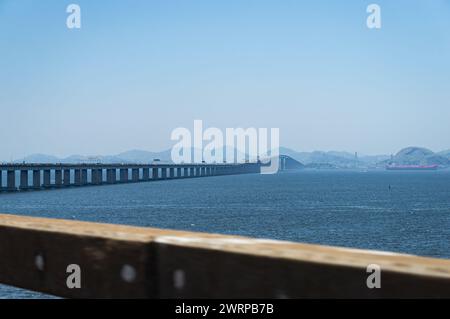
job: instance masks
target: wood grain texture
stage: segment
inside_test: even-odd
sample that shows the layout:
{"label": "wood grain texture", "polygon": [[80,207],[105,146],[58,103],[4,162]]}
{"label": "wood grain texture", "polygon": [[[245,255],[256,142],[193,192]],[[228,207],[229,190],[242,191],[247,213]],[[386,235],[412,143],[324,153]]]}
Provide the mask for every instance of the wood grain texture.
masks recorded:
{"label": "wood grain texture", "polygon": [[[450,297],[450,260],[428,258],[402,254],[333,247],[240,237],[157,229],[9,215],[0,215],[0,282],[6,284],[65,297],[88,298],[261,298],[355,298]],[[69,264],[77,264],[81,267],[82,288],[69,289],[66,284],[66,269]],[[371,263],[381,266],[381,289],[368,289],[366,283],[367,275],[366,269]],[[133,279],[124,280],[124,270],[133,270]],[[43,261],[43,265],[37,266],[36,259]]]}

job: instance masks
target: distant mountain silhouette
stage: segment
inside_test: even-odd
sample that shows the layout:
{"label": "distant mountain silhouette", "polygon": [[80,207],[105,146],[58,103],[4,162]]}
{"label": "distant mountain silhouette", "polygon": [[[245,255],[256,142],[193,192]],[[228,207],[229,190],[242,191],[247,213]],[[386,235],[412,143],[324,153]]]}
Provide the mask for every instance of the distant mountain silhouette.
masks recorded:
{"label": "distant mountain silhouette", "polygon": [[435,153],[427,148],[419,147],[408,147],[399,151],[393,158],[390,162],[399,165],[436,165],[446,166],[450,165],[450,158],[440,155],[440,153]]}
{"label": "distant mountain silhouette", "polygon": [[155,159],[159,159],[161,161],[167,162],[171,161],[171,151],[169,150],[164,151],[160,152],[153,152],[141,150],[129,150],[131,151],[122,152],[114,157],[119,158],[124,162],[147,163],[151,162]]}
{"label": "distant mountain silhouette", "polygon": [[55,156],[43,154],[32,154],[26,157],[18,160],[14,162],[24,162],[43,163],[51,163],[58,162],[59,160],[59,158]]}
{"label": "distant mountain silhouette", "polygon": [[16,160],[13,162],[40,163],[94,163],[98,162],[105,163],[147,163],[151,162],[155,159],[159,159],[162,161],[170,161],[170,151],[152,152],[137,150],[132,150],[115,155],[103,156],[93,156],[73,155],[63,158],[59,158],[55,156],[40,154],[33,154],[21,159]]}
{"label": "distant mountain silhouette", "polygon": [[338,151],[330,151],[326,152],[322,151],[304,152],[298,152],[288,148],[282,147],[280,149],[280,154],[287,155],[312,168],[350,168],[374,166],[378,163],[389,158],[389,155],[361,156],[356,156],[354,153]]}
{"label": "distant mountain silhouette", "polygon": [[[171,149],[158,152],[154,152],[142,150],[131,150],[120,153],[116,155],[96,156],[72,155],[64,158],[60,158],[55,156],[43,154],[33,154],[20,159],[14,160],[14,162],[39,163],[114,163],[150,163],[156,159],[157,159],[161,162],[172,162],[171,157]],[[247,158],[245,154],[229,147],[224,147],[223,153],[224,155],[224,159],[226,159],[226,154],[235,152],[235,159],[238,157],[242,159]],[[191,161],[194,162],[194,147],[191,150]],[[250,161],[256,161],[256,158],[248,158]]]}
{"label": "distant mountain silhouette", "polygon": [[448,150],[447,150],[437,153],[437,154],[446,158],[450,160],[450,149]]}
{"label": "distant mountain silhouette", "polygon": [[[299,162],[307,168],[381,168],[392,162],[401,165],[428,165],[437,164],[444,167],[450,166],[450,150],[435,153],[428,149],[420,147],[408,147],[401,150],[393,157],[386,155],[364,156],[365,155],[358,156],[349,152],[335,151],[328,151],[300,152],[284,147],[280,147],[280,155],[286,155]],[[43,154],[33,154],[21,159],[15,160],[15,162],[42,163],[92,163],[96,162],[107,163],[151,163],[154,159],[158,159],[162,162],[171,162],[171,149],[159,152],[155,152],[142,150],[131,150],[114,155],[100,156],[95,156],[73,155],[63,158],[59,158],[55,156]],[[235,150],[225,147],[223,153],[232,152]],[[191,157],[193,158],[195,149],[191,149]],[[245,158],[244,154],[240,152],[240,158]],[[257,158],[248,158],[253,162]]]}

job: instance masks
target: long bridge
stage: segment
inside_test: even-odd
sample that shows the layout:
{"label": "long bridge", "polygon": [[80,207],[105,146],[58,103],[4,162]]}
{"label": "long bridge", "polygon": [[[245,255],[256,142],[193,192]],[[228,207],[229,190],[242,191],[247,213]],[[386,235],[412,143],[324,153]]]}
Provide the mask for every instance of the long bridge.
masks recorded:
{"label": "long bridge", "polygon": [[0,191],[12,192],[19,191],[49,189],[78,186],[102,185],[107,184],[144,182],[161,180],[226,175],[256,173],[260,172],[261,164],[259,163],[230,163],[210,164],[206,163],[194,164],[165,164],[161,163],[145,164],[59,164],[52,163],[44,164],[19,163],[5,164],[0,164]]}

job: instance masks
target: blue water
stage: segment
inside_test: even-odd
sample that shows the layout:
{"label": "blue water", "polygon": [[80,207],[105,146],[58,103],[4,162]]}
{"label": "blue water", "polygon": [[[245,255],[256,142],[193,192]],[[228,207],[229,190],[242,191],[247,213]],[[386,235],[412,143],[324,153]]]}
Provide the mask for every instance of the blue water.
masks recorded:
{"label": "blue water", "polygon": [[[242,175],[118,185],[8,194],[0,194],[0,212],[15,214],[134,225],[239,235],[351,247],[409,253],[433,257],[450,258],[450,171],[412,172],[376,171],[371,172],[343,171],[295,171],[271,175]],[[42,297],[41,295],[0,285],[0,298],[19,298]]]}

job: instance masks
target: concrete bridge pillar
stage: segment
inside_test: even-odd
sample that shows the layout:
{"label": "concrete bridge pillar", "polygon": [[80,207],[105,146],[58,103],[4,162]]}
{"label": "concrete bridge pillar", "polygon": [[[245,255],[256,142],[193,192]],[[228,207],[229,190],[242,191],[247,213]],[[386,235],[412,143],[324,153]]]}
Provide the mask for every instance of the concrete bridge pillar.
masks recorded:
{"label": "concrete bridge pillar", "polygon": [[64,169],[64,178],[63,182],[64,186],[70,186],[71,182],[70,178],[71,176],[71,170],[69,169]]}
{"label": "concrete bridge pillar", "polygon": [[144,166],[143,171],[143,179],[144,181],[148,181],[150,177],[150,170],[149,168],[145,168]]}
{"label": "concrete bridge pillar", "polygon": [[139,180],[139,169],[137,168],[133,168],[132,171],[132,181],[134,182],[138,182]]}
{"label": "concrete bridge pillar", "polygon": [[15,170],[8,170],[7,173],[7,190],[10,191],[14,191],[16,190],[15,175]]}
{"label": "concrete bridge pillar", "polygon": [[102,184],[103,182],[103,169],[99,169],[97,170],[98,174],[97,172],[98,176],[98,184]]}
{"label": "concrete bridge pillar", "polygon": [[181,178],[182,176],[182,169],[183,168],[179,167],[177,169],[177,178]]}
{"label": "concrete bridge pillar", "polygon": [[153,167],[152,170],[152,178],[153,180],[157,180],[159,178],[158,169],[157,167]]}
{"label": "concrete bridge pillar", "polygon": [[116,182],[116,169],[107,169],[107,183],[110,184],[115,184]]}
{"label": "concrete bridge pillar", "polygon": [[81,186],[81,170],[79,169],[75,169],[74,172],[74,185],[79,186]]}
{"label": "concrete bridge pillar", "polygon": [[33,170],[33,188],[35,189],[39,189],[41,186],[41,171],[39,170]]}
{"label": "concrete bridge pillar", "polygon": [[91,184],[96,185],[98,182],[98,174],[97,169],[91,169],[90,171],[91,175],[90,182]]}
{"label": "concrete bridge pillar", "polygon": [[175,176],[175,171],[173,167],[172,166],[169,170],[169,178],[174,178]]}
{"label": "concrete bridge pillar", "polygon": [[94,168],[92,169],[91,170],[91,183],[94,185],[98,185],[99,183],[99,178],[98,169]]}
{"label": "concrete bridge pillar", "polygon": [[167,177],[167,168],[161,168],[161,179],[166,179]]}
{"label": "concrete bridge pillar", "polygon": [[103,182],[103,169],[97,169],[98,179],[98,184],[102,184]]}
{"label": "concrete bridge pillar", "polygon": [[99,184],[103,184],[103,169],[99,168],[98,171],[98,180]]}
{"label": "concrete bridge pillar", "polygon": [[62,185],[62,170],[60,169],[55,169],[55,186],[57,187],[61,187]]}
{"label": "concrete bridge pillar", "polygon": [[28,170],[21,170],[20,173],[20,189],[23,190],[27,190],[29,188],[28,181]]}
{"label": "concrete bridge pillar", "polygon": [[123,183],[127,183],[128,181],[128,168],[123,168],[121,169],[120,170],[120,182]]}
{"label": "concrete bridge pillar", "polygon": [[201,175],[201,172],[200,167],[196,167],[195,172],[195,176],[197,177]]}
{"label": "concrete bridge pillar", "polygon": [[184,167],[183,170],[183,178],[187,178],[189,175],[189,169],[186,167]]}
{"label": "concrete bridge pillar", "polygon": [[206,176],[206,167],[201,167],[201,176]]}
{"label": "concrete bridge pillar", "polygon": [[81,185],[83,186],[88,185],[88,170],[86,169],[82,169],[81,172]]}
{"label": "concrete bridge pillar", "polygon": [[195,175],[195,168],[194,167],[190,167],[189,170],[189,177],[194,177]]}
{"label": "concrete bridge pillar", "polygon": [[50,177],[51,173],[50,169],[45,169],[43,175],[43,185],[46,189],[47,188],[51,187],[51,179]]}

